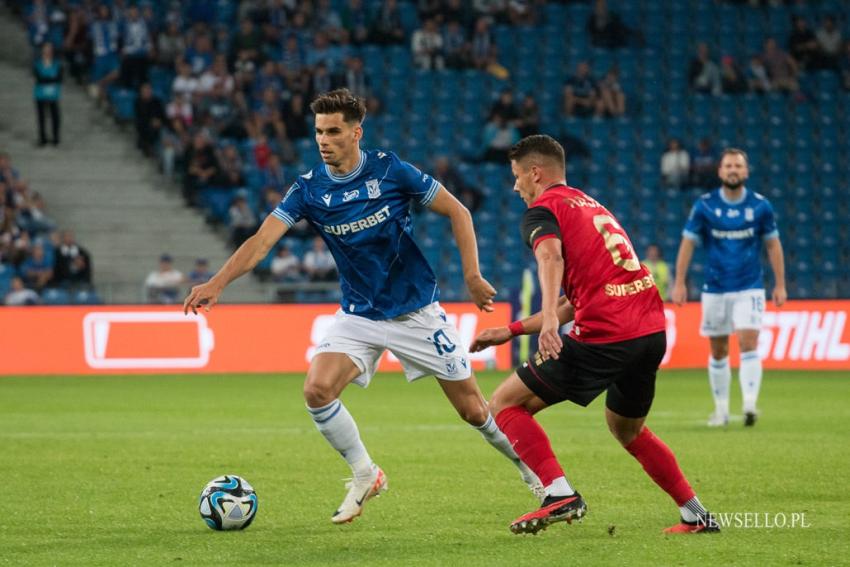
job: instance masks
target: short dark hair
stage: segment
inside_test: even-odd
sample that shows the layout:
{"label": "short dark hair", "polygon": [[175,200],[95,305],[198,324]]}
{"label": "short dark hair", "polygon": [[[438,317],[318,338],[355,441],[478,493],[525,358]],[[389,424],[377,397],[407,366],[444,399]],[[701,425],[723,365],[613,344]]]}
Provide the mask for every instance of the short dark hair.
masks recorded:
{"label": "short dark hair", "polygon": [[739,155],[743,157],[747,165],[749,165],[748,157],[745,151],[738,148],[727,148],[723,150],[723,151],[720,157],[720,163],[728,155]]}
{"label": "short dark hair", "polygon": [[533,135],[525,137],[521,140],[510,149],[508,156],[510,160],[519,162],[528,156],[534,154],[550,159],[558,163],[560,167],[565,168],[565,153],[561,144],[553,138],[547,135]]}
{"label": "short dark hair", "polygon": [[341,113],[345,122],[350,123],[355,122],[359,123],[363,121],[366,115],[366,106],[363,99],[356,96],[346,88],[341,88],[324,93],[316,97],[310,104],[310,108],[314,114],[328,114]]}

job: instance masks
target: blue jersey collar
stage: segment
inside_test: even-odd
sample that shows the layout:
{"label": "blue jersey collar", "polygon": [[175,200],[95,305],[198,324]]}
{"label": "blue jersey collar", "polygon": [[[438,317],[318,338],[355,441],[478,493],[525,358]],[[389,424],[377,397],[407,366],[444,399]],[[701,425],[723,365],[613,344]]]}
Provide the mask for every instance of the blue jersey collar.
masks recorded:
{"label": "blue jersey collar", "polygon": [[722,187],[718,191],[720,199],[725,203],[729,205],[737,205],[743,203],[747,197],[748,193],[746,187],[744,187],[741,196],[738,200],[731,200],[726,197]]}
{"label": "blue jersey collar", "polygon": [[326,173],[331,180],[338,183],[348,182],[358,176],[364,168],[366,161],[366,153],[362,150],[360,150],[360,159],[356,167],[349,173],[343,176],[337,176],[333,174],[326,163],[324,167]]}

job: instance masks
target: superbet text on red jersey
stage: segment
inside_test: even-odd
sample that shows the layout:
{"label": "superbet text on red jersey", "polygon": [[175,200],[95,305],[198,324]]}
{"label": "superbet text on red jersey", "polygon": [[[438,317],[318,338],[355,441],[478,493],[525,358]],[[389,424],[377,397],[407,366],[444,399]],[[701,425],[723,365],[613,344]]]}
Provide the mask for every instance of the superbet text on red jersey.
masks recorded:
{"label": "superbet text on red jersey", "polygon": [[662,301],[651,274],[645,266],[640,263],[628,236],[612,214],[594,199],[577,189],[557,184],[545,190],[542,195],[531,204],[523,219],[523,239],[532,249],[548,238],[560,238],[565,265],[562,286],[567,297],[575,308],[575,325],[570,333],[571,337],[581,342],[598,343],[618,342],[665,330],[665,320]]}

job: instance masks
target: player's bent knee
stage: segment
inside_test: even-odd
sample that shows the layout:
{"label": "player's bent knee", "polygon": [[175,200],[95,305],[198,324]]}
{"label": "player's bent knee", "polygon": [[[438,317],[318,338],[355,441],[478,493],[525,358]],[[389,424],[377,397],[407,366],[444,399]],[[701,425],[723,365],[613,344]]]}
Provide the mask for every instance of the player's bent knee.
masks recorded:
{"label": "player's bent knee", "polygon": [[304,385],[303,394],[306,402],[309,407],[316,408],[322,407],[332,402],[336,397],[336,396],[332,389],[320,383],[312,382],[308,380]]}
{"label": "player's bent knee", "polygon": [[473,426],[477,427],[482,425],[486,422],[490,412],[488,408],[485,404],[481,403],[479,404],[471,404],[462,408],[458,408],[458,413],[463,420]]}

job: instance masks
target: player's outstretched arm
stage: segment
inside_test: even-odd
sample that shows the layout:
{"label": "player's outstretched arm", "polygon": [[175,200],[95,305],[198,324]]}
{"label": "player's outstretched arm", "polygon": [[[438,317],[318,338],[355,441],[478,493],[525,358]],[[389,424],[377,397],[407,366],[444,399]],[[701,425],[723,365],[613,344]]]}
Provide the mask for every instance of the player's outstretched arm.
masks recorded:
{"label": "player's outstretched arm", "polygon": [[[491,346],[501,345],[511,339],[514,335],[509,327],[503,326],[501,327],[494,327],[483,330],[474,340],[470,347],[470,352],[476,352],[481,351]],[[530,316],[519,321],[519,325],[523,331],[520,334],[536,334],[540,332],[543,320],[542,310]],[[561,326],[574,319],[575,309],[569,302],[566,296],[559,297],[558,314],[558,319]]]}
{"label": "player's outstretched arm", "polygon": [[255,234],[246,240],[231,256],[222,267],[208,282],[193,287],[184,301],[184,314],[190,310],[197,315],[197,308],[202,307],[208,311],[216,304],[220,295],[226,286],[234,280],[251,270],[264,258],[275,244],[288,230],[289,226],[273,215],[269,215]]}
{"label": "player's outstretched arm", "polygon": [[687,301],[686,277],[689,266],[692,259],[695,246],[694,240],[684,237],[681,242],[678,252],[676,261],[674,286],[672,293],[672,299],[675,304],[681,306]]}
{"label": "player's outstretched arm", "polygon": [[496,290],[492,286],[481,274],[478,261],[477,244],[471,215],[467,208],[461,203],[441,185],[430,205],[431,210],[450,219],[454,237],[460,253],[465,281],[471,297],[473,301],[479,309],[489,312],[493,311],[493,298],[496,294]]}
{"label": "player's outstretched arm", "polygon": [[787,299],[787,294],[785,280],[784,253],[779,237],[768,239],[765,244],[770,264],[774,273],[775,284],[772,296],[774,303],[777,307],[781,307]]}

